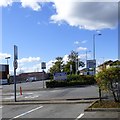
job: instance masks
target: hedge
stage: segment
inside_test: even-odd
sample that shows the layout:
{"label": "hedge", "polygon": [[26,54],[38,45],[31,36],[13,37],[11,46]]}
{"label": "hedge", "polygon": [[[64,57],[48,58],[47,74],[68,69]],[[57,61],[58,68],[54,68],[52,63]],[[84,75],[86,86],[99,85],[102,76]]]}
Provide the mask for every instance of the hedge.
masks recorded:
{"label": "hedge", "polygon": [[96,83],[96,82],[93,76],[89,76],[77,75],[68,75],[67,78],[68,79],[64,81],[58,80],[59,81],[54,80],[48,81],[46,83],[46,87],[49,88],[59,87],[74,86],[87,85],[91,85]]}

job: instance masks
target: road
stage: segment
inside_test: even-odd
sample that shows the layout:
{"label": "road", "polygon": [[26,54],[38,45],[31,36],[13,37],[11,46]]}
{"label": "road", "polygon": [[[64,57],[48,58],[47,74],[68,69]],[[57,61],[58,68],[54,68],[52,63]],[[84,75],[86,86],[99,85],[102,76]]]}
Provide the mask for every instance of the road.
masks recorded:
{"label": "road", "polygon": [[88,104],[53,104],[55,105],[51,104],[45,104],[43,105],[18,105],[10,106],[12,105],[7,106],[3,106],[2,113],[2,118],[8,118],[12,119],[19,118],[73,118],[74,120],[78,117],[82,117],[84,114],[84,110],[87,106],[88,108]]}
{"label": "road", "polygon": [[[74,120],[78,118],[80,118],[84,116],[84,109],[88,107],[90,104],[86,103],[82,104],[84,103],[78,104],[79,103],[76,103],[72,104],[33,104],[25,105],[27,104],[21,105],[5,105],[1,106],[2,112],[2,117],[5,118],[10,118],[11,120],[17,118],[71,118]],[[36,82],[29,82],[25,83],[17,84],[17,100],[43,100],[62,99],[74,99],[93,98],[98,97],[98,87],[96,86],[77,87],[57,88],[43,88],[42,83],[42,81],[38,81]],[[2,86],[2,88],[3,93],[2,94],[2,100],[14,100],[14,85],[6,85]],[[19,93],[20,87],[22,87],[22,95],[20,95],[20,91]]]}
{"label": "road", "polygon": [[[42,82],[40,81],[36,81],[38,82],[33,82],[17,84],[17,99],[43,99],[41,100],[48,99],[70,99],[77,98],[75,99],[82,98],[80,99],[85,98],[94,98],[98,97],[98,87],[96,86],[77,87],[57,88],[44,88],[43,90],[42,86]],[[3,94],[2,98],[6,100],[14,99],[14,85],[4,85],[3,88],[2,92]],[[22,89],[22,95],[20,95],[20,86]]]}

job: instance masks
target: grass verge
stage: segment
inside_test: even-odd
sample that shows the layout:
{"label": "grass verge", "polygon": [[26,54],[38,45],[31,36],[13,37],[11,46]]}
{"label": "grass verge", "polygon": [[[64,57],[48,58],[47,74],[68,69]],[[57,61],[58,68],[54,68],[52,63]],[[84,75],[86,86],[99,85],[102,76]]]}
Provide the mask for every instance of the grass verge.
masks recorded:
{"label": "grass verge", "polygon": [[90,108],[120,108],[120,103],[108,100],[103,100],[100,102],[101,101],[96,101],[95,103],[90,106]]}

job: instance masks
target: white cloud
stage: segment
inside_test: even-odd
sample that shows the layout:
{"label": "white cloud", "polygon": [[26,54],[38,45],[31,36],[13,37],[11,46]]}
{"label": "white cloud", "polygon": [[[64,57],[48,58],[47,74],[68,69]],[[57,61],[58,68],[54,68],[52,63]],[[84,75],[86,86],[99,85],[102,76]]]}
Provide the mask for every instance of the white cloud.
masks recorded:
{"label": "white cloud", "polygon": [[76,49],[77,52],[82,51],[84,51],[88,49],[84,47],[79,47]]}
{"label": "white cloud", "polygon": [[83,43],[83,44],[87,42],[88,41],[84,40],[80,42]]}
{"label": "white cloud", "polygon": [[63,58],[64,63],[65,65],[68,61],[68,56],[70,55],[65,55]]}
{"label": "white cloud", "polygon": [[68,23],[70,26],[74,26],[78,27],[82,29],[94,30],[98,29],[97,30],[108,28],[111,28],[109,29],[116,27],[117,23],[117,16],[118,8],[117,10],[118,3],[112,2],[113,3],[97,2],[75,2],[61,1],[58,0],[54,1],[54,2],[56,10],[56,14],[51,16],[51,20],[55,23],[64,22]]}
{"label": "white cloud", "polygon": [[23,58],[19,60],[18,61],[18,62],[23,64],[24,63],[36,62],[40,61],[40,57],[30,57],[26,58]]}
{"label": "white cloud", "polygon": [[7,53],[0,53],[0,60],[2,60],[6,58],[7,57],[11,57],[11,55]]}
{"label": "white cloud", "polygon": [[22,5],[22,7],[26,8],[27,7],[28,7],[34,10],[34,11],[38,11],[41,10],[42,3],[43,4],[47,2],[50,2],[52,0],[20,0]]}
{"label": "white cloud", "polygon": [[79,41],[75,41],[74,44],[78,45],[80,42]]}
{"label": "white cloud", "polygon": [[5,7],[9,5],[12,5],[13,1],[14,0],[0,0],[0,6],[4,6]]}
{"label": "white cloud", "polygon": [[29,7],[36,11],[40,10],[41,8],[39,4],[39,0],[21,0],[22,4],[21,2],[22,6],[22,7],[26,8],[24,7]]}
{"label": "white cloud", "polygon": [[[96,29],[99,30],[107,28],[109,28],[111,29],[116,27],[117,26],[118,18],[117,20],[118,14],[117,16],[118,10],[118,3],[116,3],[120,0],[114,0],[114,2],[111,0],[103,0],[99,2],[98,0],[80,0],[82,1],[76,0],[17,0],[21,2],[22,7],[26,8],[27,7],[31,8],[36,11],[41,10],[42,3],[43,4],[47,2],[52,2],[55,10],[56,10],[56,14],[52,15],[51,17],[51,21],[55,23],[61,24],[64,22],[65,22],[71,26],[75,26],[81,28],[81,29],[96,30]],[[0,0],[0,6],[4,6],[11,5],[14,0]]]}

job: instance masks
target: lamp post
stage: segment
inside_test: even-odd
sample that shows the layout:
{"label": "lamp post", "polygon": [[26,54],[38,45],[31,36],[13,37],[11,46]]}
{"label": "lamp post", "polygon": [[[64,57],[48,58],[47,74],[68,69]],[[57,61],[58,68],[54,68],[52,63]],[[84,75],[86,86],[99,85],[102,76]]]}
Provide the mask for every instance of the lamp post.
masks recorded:
{"label": "lamp post", "polygon": [[96,36],[103,35],[100,33],[96,34],[93,34],[93,60],[95,61],[94,72],[94,76],[96,72],[96,59],[95,56],[96,58],[95,54],[96,50],[95,52],[95,40]]}
{"label": "lamp post", "polygon": [[5,58],[7,61],[7,66],[8,64],[8,59],[10,59],[10,57],[5,57]]}
{"label": "lamp post", "polygon": [[[103,34],[99,33],[97,34],[93,34],[93,60],[95,61],[94,70],[94,76],[96,72],[96,59],[95,56],[96,58],[95,53],[95,38],[98,34],[98,36]],[[101,90],[99,86],[99,98],[101,102]]]}

